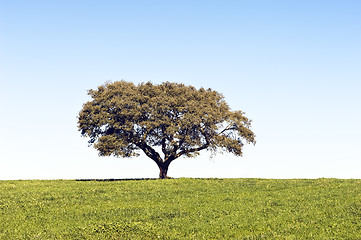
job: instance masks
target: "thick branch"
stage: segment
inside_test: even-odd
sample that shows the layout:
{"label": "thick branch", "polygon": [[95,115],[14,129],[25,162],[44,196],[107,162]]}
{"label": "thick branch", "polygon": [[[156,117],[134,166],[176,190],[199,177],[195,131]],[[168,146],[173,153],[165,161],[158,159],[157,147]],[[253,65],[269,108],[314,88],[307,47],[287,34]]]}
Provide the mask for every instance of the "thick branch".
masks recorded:
{"label": "thick branch", "polygon": [[141,149],[142,149],[145,154],[150,158],[155,161],[158,165],[163,162],[158,152],[157,152],[151,147],[144,142],[139,142],[141,143],[135,144]]}

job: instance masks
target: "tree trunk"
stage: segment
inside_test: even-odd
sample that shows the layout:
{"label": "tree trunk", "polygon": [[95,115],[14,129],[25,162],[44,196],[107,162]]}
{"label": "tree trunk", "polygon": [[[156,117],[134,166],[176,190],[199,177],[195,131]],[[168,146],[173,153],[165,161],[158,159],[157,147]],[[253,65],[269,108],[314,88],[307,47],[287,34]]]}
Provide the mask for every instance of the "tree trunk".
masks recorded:
{"label": "tree trunk", "polygon": [[163,164],[159,164],[158,166],[160,170],[159,177],[161,179],[167,179],[167,173],[169,165],[169,163],[161,163]]}

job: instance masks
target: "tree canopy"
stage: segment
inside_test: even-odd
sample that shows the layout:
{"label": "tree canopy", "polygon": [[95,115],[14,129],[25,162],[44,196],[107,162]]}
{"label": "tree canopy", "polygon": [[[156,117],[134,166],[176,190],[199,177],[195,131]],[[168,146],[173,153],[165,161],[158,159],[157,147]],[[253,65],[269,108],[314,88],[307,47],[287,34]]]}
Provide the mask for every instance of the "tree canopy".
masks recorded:
{"label": "tree canopy", "polygon": [[136,85],[130,82],[122,81],[104,83],[95,90],[89,90],[88,94],[93,99],[85,103],[78,117],[78,127],[83,137],[89,137],[89,144],[99,151],[99,156],[109,156],[128,157],[137,156],[142,151],[157,164],[160,170],[159,178],[166,178],[168,169],[170,163],[181,156],[194,157],[198,155],[200,151],[205,149],[215,152],[219,151],[232,153],[237,156],[241,156],[244,143],[255,143],[255,134],[250,130],[251,122],[242,111],[231,111],[222,94],[211,89],[197,88],[178,83],[165,82],[159,85],[149,82]]}

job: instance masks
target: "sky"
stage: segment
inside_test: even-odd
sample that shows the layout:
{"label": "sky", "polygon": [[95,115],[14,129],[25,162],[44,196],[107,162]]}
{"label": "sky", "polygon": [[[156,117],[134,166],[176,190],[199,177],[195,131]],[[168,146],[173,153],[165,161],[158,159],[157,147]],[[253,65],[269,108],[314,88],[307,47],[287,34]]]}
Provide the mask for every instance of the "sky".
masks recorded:
{"label": "sky", "polygon": [[80,0],[0,0],[0,180],[33,179],[158,178],[159,171],[155,163],[144,155],[129,159],[110,157],[99,157],[96,150],[88,146],[87,139],[82,137],[77,129],[77,116],[84,103],[90,100],[86,90],[94,89],[108,81],[126,80],[136,84],[149,81],[161,83],[166,81],[213,89],[223,94],[232,110],[243,110],[252,121],[252,129],[256,135],[256,145],[246,145],[242,158],[223,153],[210,160],[208,151],[195,158],[180,158],[171,163],[168,174],[172,177],[267,178],[361,178],[361,0],[306,0],[300,1],[272,0],[239,1],[185,0],[164,1]]}

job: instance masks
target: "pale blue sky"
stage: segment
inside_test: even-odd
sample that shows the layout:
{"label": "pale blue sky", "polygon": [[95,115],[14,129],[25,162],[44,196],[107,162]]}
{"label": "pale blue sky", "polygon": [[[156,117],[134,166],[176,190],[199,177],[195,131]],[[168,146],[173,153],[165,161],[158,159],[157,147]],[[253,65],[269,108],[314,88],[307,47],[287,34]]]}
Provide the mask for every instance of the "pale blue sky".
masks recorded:
{"label": "pale blue sky", "polygon": [[122,79],[136,83],[148,81],[159,83],[165,81],[178,82],[216,90],[224,94],[232,109],[245,111],[247,116],[253,120],[253,129],[257,137],[257,144],[246,146],[242,159],[228,155],[217,155],[211,162],[206,153],[195,159],[179,159],[170,164],[169,175],[175,177],[249,177],[272,178],[316,178],[320,177],[361,178],[361,0],[247,1],[84,1],[64,0],[60,1],[0,0],[0,133],[0,179],[56,179],[158,177],[157,165],[144,156],[131,159],[119,159],[112,157],[98,157],[95,150],[87,147],[87,140],[82,138],[77,130],[77,114],[88,99],[86,90],[97,87],[106,81]]}

